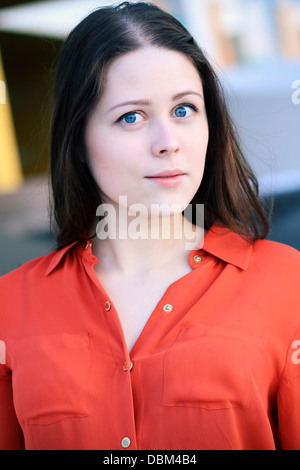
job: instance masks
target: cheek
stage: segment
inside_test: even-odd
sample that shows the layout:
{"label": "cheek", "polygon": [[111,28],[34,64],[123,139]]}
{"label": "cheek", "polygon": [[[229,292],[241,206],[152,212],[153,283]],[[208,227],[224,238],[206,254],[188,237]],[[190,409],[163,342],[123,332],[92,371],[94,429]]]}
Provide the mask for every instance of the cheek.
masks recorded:
{"label": "cheek", "polygon": [[87,130],[86,135],[86,146],[88,162],[91,170],[94,176],[99,176],[103,170],[108,169],[112,166],[114,159],[114,149],[112,145],[110,145],[110,140],[106,134],[98,132],[92,128]]}
{"label": "cheek", "polygon": [[115,133],[109,131],[109,129],[100,131],[94,128],[89,128],[86,133],[86,146],[89,159],[93,166],[101,168],[108,168],[115,165],[123,165],[130,161],[130,156],[135,156],[133,151],[136,146],[131,144],[133,139],[128,139],[124,142],[125,139]]}
{"label": "cheek", "polygon": [[199,133],[189,140],[189,148],[188,153],[192,156],[191,163],[200,169],[204,166],[205,162],[206,155],[208,143],[208,131],[205,127],[202,132],[197,132]]}
{"label": "cheek", "polygon": [[90,132],[87,136],[86,144],[88,157],[88,163],[95,180],[103,193],[111,196],[117,192],[126,193],[128,181],[138,166],[133,152],[132,145],[124,145],[123,139],[118,139],[116,136],[112,137],[108,132],[101,135]]}
{"label": "cheek", "polygon": [[199,131],[196,136],[196,141],[197,139],[198,145],[205,154],[206,152],[208,141],[209,135],[209,131],[207,119],[203,119],[203,120],[201,125]]}

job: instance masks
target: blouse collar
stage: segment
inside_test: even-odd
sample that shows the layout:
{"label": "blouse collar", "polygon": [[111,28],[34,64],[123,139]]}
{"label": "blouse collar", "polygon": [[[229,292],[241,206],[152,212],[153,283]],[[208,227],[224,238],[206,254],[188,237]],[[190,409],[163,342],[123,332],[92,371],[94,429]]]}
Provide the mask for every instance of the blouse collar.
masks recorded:
{"label": "blouse collar", "polygon": [[[212,255],[243,270],[248,268],[253,246],[253,242],[247,240],[243,237],[223,227],[213,225],[205,235],[204,240],[199,247],[199,249]],[[83,240],[81,239],[61,249],[54,252],[54,256],[52,257],[45,274],[48,275],[55,269],[66,254],[76,245],[81,245],[83,249],[91,248],[91,243],[87,240]]]}

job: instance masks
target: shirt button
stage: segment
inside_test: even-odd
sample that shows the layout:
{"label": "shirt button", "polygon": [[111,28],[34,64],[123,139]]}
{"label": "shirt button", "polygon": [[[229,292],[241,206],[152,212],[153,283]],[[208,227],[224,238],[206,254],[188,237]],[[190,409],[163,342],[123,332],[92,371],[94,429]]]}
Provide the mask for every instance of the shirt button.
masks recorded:
{"label": "shirt button", "polygon": [[198,255],[195,255],[193,258],[195,262],[199,263],[202,262],[202,257]]}
{"label": "shirt button", "polygon": [[133,364],[134,363],[130,362],[130,366],[128,368],[128,364],[126,360],[123,365],[123,370],[126,371],[128,370],[131,371],[133,367]]}
{"label": "shirt button", "polygon": [[122,447],[124,448],[128,448],[130,446],[131,442],[130,438],[128,437],[124,437],[121,442]]}
{"label": "shirt button", "polygon": [[166,304],[165,306],[164,304],[163,310],[167,313],[171,312],[173,310],[173,306],[170,304]]}
{"label": "shirt button", "polygon": [[105,304],[105,310],[108,311],[111,309],[111,305],[109,301],[106,301]]}

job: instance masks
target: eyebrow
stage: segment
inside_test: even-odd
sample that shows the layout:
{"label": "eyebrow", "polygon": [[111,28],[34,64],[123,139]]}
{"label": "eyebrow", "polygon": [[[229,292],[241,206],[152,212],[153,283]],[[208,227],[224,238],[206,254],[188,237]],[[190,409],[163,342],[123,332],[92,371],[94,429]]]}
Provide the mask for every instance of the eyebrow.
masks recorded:
{"label": "eyebrow", "polygon": [[[118,108],[130,105],[139,106],[147,106],[151,105],[151,101],[146,99],[143,99],[139,100],[131,100],[120,103],[113,106],[109,109],[109,112],[117,108]],[[190,95],[194,95],[198,96],[202,99],[204,98],[203,97],[201,93],[189,90],[182,92],[172,96],[171,101],[175,101],[184,97],[185,96]]]}

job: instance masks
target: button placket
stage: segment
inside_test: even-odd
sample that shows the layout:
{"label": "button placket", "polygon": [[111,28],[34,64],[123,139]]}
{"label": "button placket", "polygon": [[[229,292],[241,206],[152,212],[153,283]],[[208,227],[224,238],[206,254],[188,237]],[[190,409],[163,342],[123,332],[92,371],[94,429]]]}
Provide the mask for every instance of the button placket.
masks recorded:
{"label": "button placket", "polygon": [[[99,288],[99,301],[101,320],[106,331],[107,341],[107,347],[115,369],[113,382],[110,390],[112,407],[111,414],[111,419],[117,434],[115,444],[118,449],[125,449],[129,448],[135,450],[137,446],[136,441],[136,437],[134,412],[132,386],[131,379],[131,371],[133,367],[122,331],[121,323],[112,300],[100,283],[100,286],[94,281]],[[90,277],[94,280],[93,271],[90,268]]]}
{"label": "button placket", "polygon": [[118,431],[118,449],[136,449],[136,438],[133,396],[131,372],[132,364],[129,356],[126,351],[125,360],[116,372],[114,384],[112,391],[112,400],[116,404],[112,413],[112,417]]}

